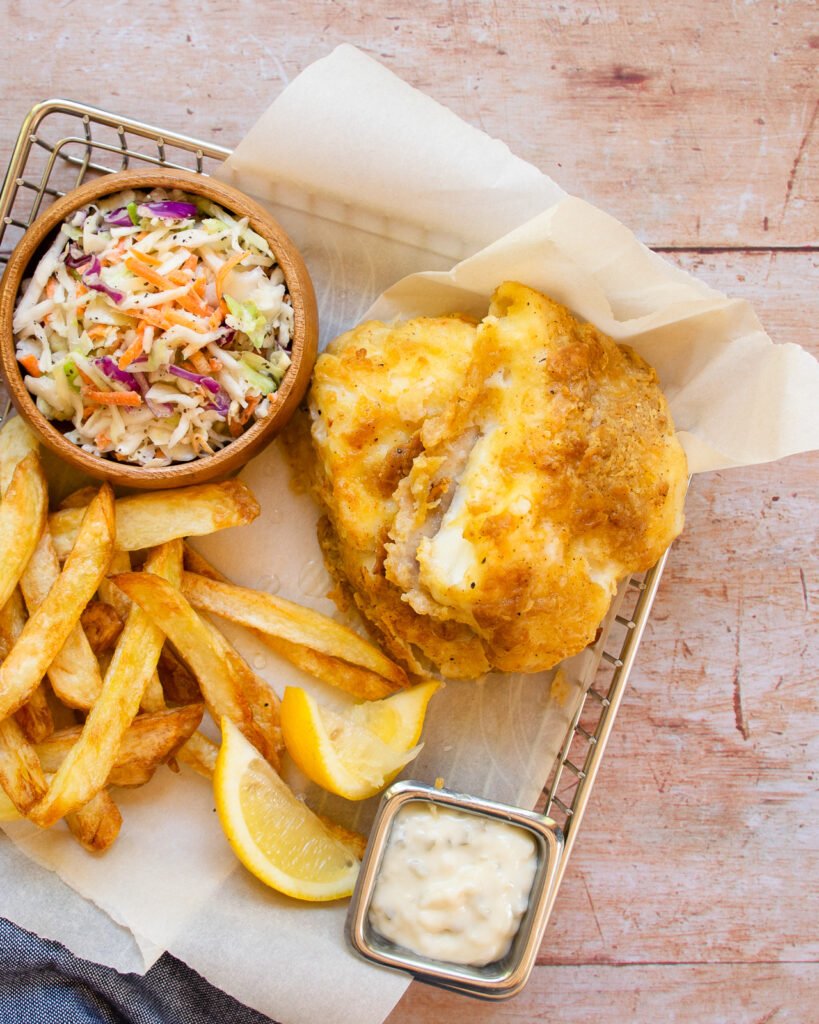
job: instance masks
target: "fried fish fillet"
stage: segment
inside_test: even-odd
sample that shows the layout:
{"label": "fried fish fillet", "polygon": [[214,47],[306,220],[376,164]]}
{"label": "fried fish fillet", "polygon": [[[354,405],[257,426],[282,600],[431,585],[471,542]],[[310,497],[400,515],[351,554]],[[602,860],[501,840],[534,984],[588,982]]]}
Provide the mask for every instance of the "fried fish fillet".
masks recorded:
{"label": "fried fish fillet", "polygon": [[389,651],[416,672],[426,671],[427,662],[454,667],[459,675],[477,675],[489,669],[480,640],[470,627],[454,621],[437,621],[418,615],[383,574],[384,546],[397,509],[393,495],[422,449],[418,434],[427,417],[441,415],[464,380],[476,336],[476,325],[465,318],[422,318],[393,326],[371,321],[334,340],[316,364],[310,399],[314,451],[313,489],[327,515],[318,532],[328,567]]}
{"label": "fried fish fillet", "polygon": [[392,327],[370,322],[339,338],[318,361],[311,399],[313,441],[318,458],[318,493],[327,513],[322,542],[331,569],[394,653],[416,670],[433,665],[446,677],[471,677],[489,669],[530,672],[546,669],[590,643],[621,578],[652,565],[681,529],[687,465],[654,371],[628,347],[618,345],[591,325],[579,323],[565,308],[523,285],[507,282],[496,291],[487,317],[477,327],[457,319],[420,319]]}

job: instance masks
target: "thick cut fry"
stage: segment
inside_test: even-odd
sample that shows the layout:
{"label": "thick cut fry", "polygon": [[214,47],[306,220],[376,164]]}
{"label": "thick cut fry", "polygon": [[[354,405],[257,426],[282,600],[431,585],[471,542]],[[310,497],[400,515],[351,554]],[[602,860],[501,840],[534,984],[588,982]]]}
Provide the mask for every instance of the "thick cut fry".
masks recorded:
{"label": "thick cut fry", "polygon": [[[315,650],[302,644],[297,644],[251,628],[252,633],[275,653],[289,661],[302,671],[359,699],[366,700],[382,699],[402,688],[397,684],[376,673],[333,656]],[[184,547],[185,568],[190,572],[221,582],[231,582],[220,573],[198,552],[186,543]]]}
{"label": "thick cut fry", "polygon": [[66,823],[74,836],[84,848],[91,852],[102,853],[110,847],[118,836],[122,823],[122,815],[110,794],[105,790],[100,790],[86,805],[75,812],[66,816]]}
{"label": "thick cut fry", "polygon": [[48,501],[47,486],[37,455],[32,452],[23,458],[14,469],[9,485],[0,504],[0,606],[5,605],[18,583],[37,545],[46,520]]}
{"label": "thick cut fry", "polygon": [[31,453],[38,453],[39,447],[36,437],[21,417],[17,416],[6,421],[0,431],[0,494],[5,494],[14,472],[16,465]]}
{"label": "thick cut fry", "polygon": [[46,670],[76,624],[83,609],[96,590],[106,570],[112,553],[115,528],[112,491],[105,483],[85,514],[73,549],[62,572],[51,588],[45,600],[28,620],[14,647],[0,668],[0,720],[14,713],[27,699],[40,682]]}
{"label": "thick cut fry", "polygon": [[[123,622],[127,620],[131,605],[130,600],[111,582],[109,577],[100,582],[99,592],[100,599],[113,607]],[[130,554],[126,551],[115,550],[111,559],[108,571],[108,577],[117,574],[131,571],[131,561]]]}
{"label": "thick cut fry", "polygon": [[[71,707],[89,710],[98,696],[102,682],[99,667],[82,625],[78,622],[73,628],[66,641],[49,666],[48,675],[55,693],[61,701]],[[20,587],[30,614],[34,613],[44,600],[60,573],[60,566],[47,525],[21,578]]]}
{"label": "thick cut fry", "polygon": [[112,605],[100,600],[92,600],[86,607],[81,616],[80,621],[92,650],[96,656],[111,650],[115,645],[124,627],[124,621]]}
{"label": "thick cut fry", "polygon": [[[80,737],[51,781],[46,797],[30,814],[41,827],[49,827],[62,817],[75,811],[94,797],[104,785],[115,762],[121,740],[137,713],[145,689],[155,670],[164,639],[163,631],[137,606],[133,605],[105,676],[99,698],[88,715]],[[182,563],[181,541],[171,541],[150,554],[145,571],[169,581],[171,586],[179,581]]]}
{"label": "thick cut fry", "polygon": [[[56,695],[69,706],[88,709],[97,697],[101,684],[99,669],[79,624],[71,633],[49,668],[49,676]],[[30,614],[40,605],[59,574],[59,564],[48,529],[44,529],[20,579],[20,587]],[[34,436],[20,417],[9,420],[0,432],[0,491],[5,493],[17,464],[31,453],[37,453],[38,445]],[[91,498],[97,491],[92,490]]]}
{"label": "thick cut fry", "polygon": [[178,760],[207,779],[212,779],[215,768],[219,746],[199,732],[195,732],[191,737],[179,750],[177,756]]}
{"label": "thick cut fry", "polygon": [[297,644],[308,646],[321,652],[367,668],[394,683],[399,689],[409,684],[406,673],[371,644],[348,628],[319,613],[283,599],[228,583],[219,582],[186,572],[182,581],[182,592],[196,608],[219,615],[232,621]]}
{"label": "thick cut fry", "polygon": [[280,701],[270,685],[253,671],[213,623],[205,617],[204,621],[211,633],[214,646],[231,666],[250,708],[251,716],[264,740],[264,744],[260,749],[264,756],[277,766],[284,746],[280,725]]}
{"label": "thick cut fry", "polygon": [[[108,785],[130,787],[142,785],[149,781],[157,767],[176,754],[180,746],[188,740],[199,726],[204,710],[204,703],[199,703],[138,716],[131,724],[121,741],[114,765],[106,781]],[[48,774],[56,773],[82,733],[82,727],[78,726],[57,732],[45,742],[35,747],[44,771]]]}
{"label": "thick cut fry", "polygon": [[91,485],[87,485],[71,493],[59,502],[58,509],[85,508],[96,495],[97,488]]}
{"label": "thick cut fry", "polygon": [[[259,505],[246,485],[235,478],[221,483],[197,485],[176,490],[136,495],[116,500],[116,548],[128,551],[154,547],[170,540],[186,536],[200,535],[251,522],[259,515]],[[71,508],[53,513],[48,520],[58,557],[63,560],[71,549],[83,513],[82,509]]]}
{"label": "thick cut fry", "polygon": [[[53,717],[47,700],[44,685],[40,684],[16,713],[15,717],[28,741],[34,743],[44,740],[54,731]],[[26,619],[23,600],[19,589],[15,589],[7,603],[0,610],[0,663],[4,661],[23,629]]]}
{"label": "thick cut fry", "polygon": [[25,815],[29,813],[34,805],[40,800],[46,791],[46,780],[38,757],[34,749],[28,742],[18,724],[12,717],[0,723],[0,785],[18,812]]}
{"label": "thick cut fry", "polygon": [[173,703],[183,704],[200,700],[202,696],[200,688],[196,678],[187,666],[174,652],[170,644],[166,643],[163,648],[158,665],[158,672],[165,698]]}
{"label": "thick cut fry", "polygon": [[267,736],[262,733],[254,719],[244,688],[250,670],[217,630],[198,616],[182,594],[165,581],[145,573],[130,573],[115,576],[112,581],[144,610],[163,631],[198,679],[201,691],[210,712],[217,721],[223,716],[229,718],[271,763],[277,764],[280,735]]}
{"label": "thick cut fry", "polygon": [[54,731],[54,723],[44,684],[40,684],[16,713],[14,717],[26,738],[31,743],[41,742],[49,737]]}

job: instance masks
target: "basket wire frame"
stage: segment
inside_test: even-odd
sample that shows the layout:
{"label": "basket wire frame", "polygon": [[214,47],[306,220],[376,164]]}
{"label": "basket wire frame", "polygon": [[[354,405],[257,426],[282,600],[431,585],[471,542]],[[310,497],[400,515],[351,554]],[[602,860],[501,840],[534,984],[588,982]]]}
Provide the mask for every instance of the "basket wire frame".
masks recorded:
{"label": "basket wire frame", "polygon": [[[20,237],[49,203],[92,177],[145,165],[182,169],[206,174],[230,155],[231,150],[69,100],[57,99],[36,104],[23,122],[0,193],[0,271]],[[551,898],[553,904],[570,856],[655,597],[668,553],[651,569],[628,579],[626,595],[603,643],[600,665],[594,680],[573,717],[557,759],[542,794],[538,809],[555,819],[564,832],[565,844]],[[3,421],[9,414],[11,404],[0,395]]]}

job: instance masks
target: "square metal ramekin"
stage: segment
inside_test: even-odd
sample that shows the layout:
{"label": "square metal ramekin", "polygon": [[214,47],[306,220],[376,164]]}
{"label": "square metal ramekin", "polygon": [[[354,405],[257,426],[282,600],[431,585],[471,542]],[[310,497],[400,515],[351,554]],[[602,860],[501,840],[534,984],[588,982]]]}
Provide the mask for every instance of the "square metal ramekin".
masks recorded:
{"label": "square metal ramekin", "polygon": [[[421,981],[489,1000],[499,1000],[513,997],[524,987],[532,970],[547,922],[549,897],[554,883],[563,843],[562,833],[554,821],[542,815],[469,795],[410,781],[402,781],[393,785],[383,794],[347,917],[347,937],[353,949],[364,958],[380,965],[410,972]],[[395,816],[406,804],[417,801],[431,803],[458,811],[489,817],[526,830],[534,837],[537,845],[537,864],[527,907],[509,951],[499,960],[484,966],[470,966],[430,959],[399,946],[380,935],[369,922],[369,909],[380,867]]]}

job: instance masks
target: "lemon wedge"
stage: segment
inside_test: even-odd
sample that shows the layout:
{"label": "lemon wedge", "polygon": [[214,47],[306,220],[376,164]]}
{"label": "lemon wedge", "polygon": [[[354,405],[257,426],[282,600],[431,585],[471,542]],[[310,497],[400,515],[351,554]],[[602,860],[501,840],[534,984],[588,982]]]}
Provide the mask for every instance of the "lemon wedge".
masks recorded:
{"label": "lemon wedge", "polygon": [[281,724],[284,741],[290,755],[307,777],[328,791],[351,800],[365,799],[379,792],[419,753],[421,747],[416,745],[420,737],[429,700],[441,684],[434,681],[428,681],[380,700],[363,702],[340,713],[321,706],[300,687],[286,687],[281,707]]}
{"label": "lemon wedge", "polygon": [[218,816],[230,844],[240,861],[266,885],[297,899],[312,901],[327,901],[349,896],[353,890],[359,868],[359,861],[349,847],[331,835],[322,823],[289,788],[236,727],[227,718],[221,721],[222,741],[214,772],[214,792]]}

